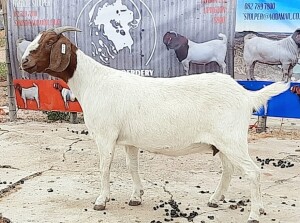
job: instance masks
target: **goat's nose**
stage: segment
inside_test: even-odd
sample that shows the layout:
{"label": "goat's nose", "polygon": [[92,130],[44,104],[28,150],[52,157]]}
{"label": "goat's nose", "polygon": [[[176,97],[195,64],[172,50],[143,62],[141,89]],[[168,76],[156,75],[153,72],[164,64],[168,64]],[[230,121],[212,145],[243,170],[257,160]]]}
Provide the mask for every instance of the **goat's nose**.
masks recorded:
{"label": "goat's nose", "polygon": [[23,60],[22,58],[22,64],[25,64],[29,61],[28,58],[24,58]]}

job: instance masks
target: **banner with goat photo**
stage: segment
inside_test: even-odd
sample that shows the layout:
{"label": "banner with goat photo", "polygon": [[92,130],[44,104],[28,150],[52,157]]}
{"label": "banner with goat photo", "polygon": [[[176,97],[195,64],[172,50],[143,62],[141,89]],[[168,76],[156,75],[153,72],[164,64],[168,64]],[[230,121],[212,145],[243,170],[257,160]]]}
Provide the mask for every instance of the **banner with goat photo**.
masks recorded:
{"label": "banner with goat photo", "polygon": [[[80,28],[82,32],[78,33],[72,32],[64,34],[85,53],[100,63],[126,72],[130,75],[138,75],[148,77],[162,77],[166,78],[206,72],[219,71],[233,75],[233,53],[226,56],[228,48],[232,48],[234,31],[234,13],[231,9],[234,5],[234,1],[218,0],[168,1],[134,0],[76,0],[72,1],[50,0],[13,0],[8,2],[9,25],[11,61],[14,79],[17,80],[16,91],[18,106],[24,109],[58,109],[69,112],[72,106],[68,107],[60,103],[60,107],[54,106],[53,108],[40,96],[40,106],[37,106],[33,96],[24,94],[38,89],[39,94],[55,97],[57,102],[62,100],[66,87],[59,87],[48,81],[49,76],[43,73],[29,74],[19,69],[22,57],[27,47],[39,32],[54,27],[68,25]],[[24,100],[19,100],[22,96],[34,102],[25,106]],[[24,79],[37,80],[32,82],[24,81]],[[47,82],[50,86],[45,88]],[[196,55],[190,57],[191,53]],[[56,94],[61,91],[61,95]]]}
{"label": "banner with goat photo", "polygon": [[[298,43],[300,35],[296,29],[299,21],[297,11],[299,4],[288,4],[283,0],[202,0],[180,1],[124,0],[76,0],[72,1],[50,0],[13,0],[8,2],[8,28],[11,65],[15,85],[18,108],[26,109],[72,111],[81,111],[75,96],[63,81],[51,80],[47,74],[43,73],[28,74],[20,69],[21,58],[27,47],[39,32],[55,27],[68,25],[79,28],[83,32],[74,32],[64,33],[72,42],[86,54],[103,65],[124,71],[131,75],[138,75],[150,78],[170,78],[180,76],[214,72],[221,72],[232,76],[248,89],[254,90],[267,85],[270,81],[287,80],[297,81],[300,77],[297,73],[297,59],[294,54],[298,51]],[[287,112],[273,110],[273,106],[268,106],[268,110],[264,114],[281,117],[300,117],[300,112],[291,114]],[[282,48],[273,46],[268,40],[255,39],[265,37],[283,41]],[[265,56],[261,58],[261,52],[251,51],[253,44],[262,43],[263,55],[272,55],[272,58]],[[288,92],[288,97],[298,106],[297,90]],[[40,96],[39,105],[34,95],[36,90]],[[285,59],[293,63],[286,63],[280,59]],[[280,100],[284,102],[289,99],[282,99],[279,95]],[[91,82],[94,74],[90,74]],[[265,60],[258,64],[258,60]]]}
{"label": "banner with goat photo", "polygon": [[258,90],[275,81],[293,81],[290,91],[274,98],[258,113],[262,115],[281,117],[300,118],[300,84],[297,83],[300,81],[300,66],[298,60],[300,41],[300,14],[299,10],[300,6],[300,1],[293,1],[293,2],[282,0],[238,0],[236,11],[236,22],[234,70],[234,77],[238,80],[250,80],[248,81],[239,81],[241,85],[250,90]]}

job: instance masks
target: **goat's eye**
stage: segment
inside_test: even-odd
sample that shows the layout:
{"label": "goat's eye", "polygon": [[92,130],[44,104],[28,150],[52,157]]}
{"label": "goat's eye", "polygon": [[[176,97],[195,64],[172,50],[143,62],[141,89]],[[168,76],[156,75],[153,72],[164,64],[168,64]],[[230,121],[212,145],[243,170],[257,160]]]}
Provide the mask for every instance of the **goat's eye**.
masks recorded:
{"label": "goat's eye", "polygon": [[51,47],[53,43],[51,42],[47,42],[46,45],[47,47]]}

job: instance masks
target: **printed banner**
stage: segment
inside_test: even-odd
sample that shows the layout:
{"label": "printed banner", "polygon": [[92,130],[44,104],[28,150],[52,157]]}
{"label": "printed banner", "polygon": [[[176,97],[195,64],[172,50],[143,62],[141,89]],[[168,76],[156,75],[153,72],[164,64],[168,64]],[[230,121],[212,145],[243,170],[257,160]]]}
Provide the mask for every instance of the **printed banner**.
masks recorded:
{"label": "printed banner", "polygon": [[240,32],[244,31],[267,32],[289,33],[293,33],[296,29],[300,27],[300,1],[276,0],[237,0],[236,26],[236,31]]}
{"label": "printed banner", "polygon": [[75,96],[72,92],[64,82],[60,80],[14,80],[15,90],[17,105],[19,109],[37,110],[52,111],[58,111],[79,112],[83,112]]}

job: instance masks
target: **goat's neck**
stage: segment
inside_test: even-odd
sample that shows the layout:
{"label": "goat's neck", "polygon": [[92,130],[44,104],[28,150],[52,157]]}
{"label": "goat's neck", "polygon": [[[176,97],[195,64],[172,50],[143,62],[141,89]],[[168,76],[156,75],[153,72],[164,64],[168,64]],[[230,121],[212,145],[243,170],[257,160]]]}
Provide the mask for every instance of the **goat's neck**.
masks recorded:
{"label": "goat's neck", "polygon": [[77,65],[73,75],[68,81],[68,84],[73,93],[75,94],[79,102],[81,103],[87,90],[91,90],[94,88],[101,88],[99,85],[103,84],[102,80],[105,76],[109,75],[111,68],[110,68],[99,63],[90,57],[86,55],[80,50],[79,49],[76,51],[77,61]]}

